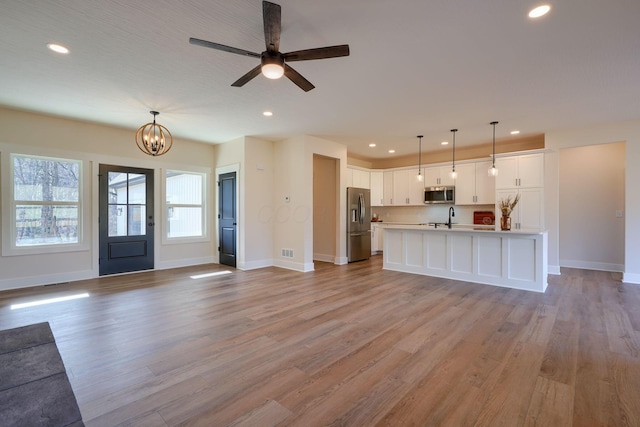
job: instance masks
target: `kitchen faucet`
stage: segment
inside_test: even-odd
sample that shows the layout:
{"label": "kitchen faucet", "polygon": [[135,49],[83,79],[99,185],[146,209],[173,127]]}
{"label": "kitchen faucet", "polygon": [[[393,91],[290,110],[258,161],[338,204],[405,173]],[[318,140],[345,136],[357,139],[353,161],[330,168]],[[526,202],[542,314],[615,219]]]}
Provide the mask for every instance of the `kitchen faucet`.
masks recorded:
{"label": "kitchen faucet", "polygon": [[452,227],[452,217],[455,217],[455,211],[453,206],[452,205],[449,209],[449,216],[447,224],[446,224],[450,230]]}

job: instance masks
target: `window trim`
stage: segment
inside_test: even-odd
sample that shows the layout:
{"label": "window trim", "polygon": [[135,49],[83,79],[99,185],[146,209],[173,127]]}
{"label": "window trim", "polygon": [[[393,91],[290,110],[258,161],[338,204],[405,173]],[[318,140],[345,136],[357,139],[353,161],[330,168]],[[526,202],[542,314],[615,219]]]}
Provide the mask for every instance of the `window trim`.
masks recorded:
{"label": "window trim", "polygon": [[[162,244],[179,244],[201,242],[206,242],[210,241],[209,230],[207,216],[209,210],[207,192],[208,172],[203,171],[185,170],[170,168],[161,168],[162,181],[161,185],[162,189],[161,217],[162,221]],[[196,175],[201,177],[201,196],[202,204],[191,204],[167,203],[167,179],[169,173],[174,174]],[[171,207],[198,207],[202,209],[201,225],[202,229],[202,236],[190,236],[168,237],[169,226],[168,228],[169,220],[168,209]]]}
{"label": "window trim", "polygon": [[[23,152],[13,151],[4,153],[0,158],[0,164],[4,172],[0,175],[0,181],[9,183],[4,187],[5,191],[2,195],[2,217],[7,220],[2,222],[2,256],[30,255],[84,251],[89,248],[85,234],[85,201],[86,178],[85,173],[86,167],[84,159],[69,157],[61,157],[54,155],[40,155]],[[58,202],[52,201],[15,201],[14,159],[17,157],[37,159],[53,161],[78,163],[78,202],[62,201]],[[55,205],[77,206],[78,214],[78,224],[77,229],[78,241],[71,243],[55,243],[21,246],[16,244],[17,231],[16,224],[16,208],[17,204],[27,204],[36,206]]]}

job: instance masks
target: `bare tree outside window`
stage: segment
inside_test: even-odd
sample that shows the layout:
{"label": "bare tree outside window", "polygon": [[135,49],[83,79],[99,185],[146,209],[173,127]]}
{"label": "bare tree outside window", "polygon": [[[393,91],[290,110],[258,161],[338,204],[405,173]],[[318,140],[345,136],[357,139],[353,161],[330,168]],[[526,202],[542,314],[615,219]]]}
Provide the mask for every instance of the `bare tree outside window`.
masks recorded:
{"label": "bare tree outside window", "polygon": [[23,246],[44,245],[78,243],[80,176],[80,161],[17,155],[13,155],[13,186],[14,190],[13,203],[15,211],[15,246]]}

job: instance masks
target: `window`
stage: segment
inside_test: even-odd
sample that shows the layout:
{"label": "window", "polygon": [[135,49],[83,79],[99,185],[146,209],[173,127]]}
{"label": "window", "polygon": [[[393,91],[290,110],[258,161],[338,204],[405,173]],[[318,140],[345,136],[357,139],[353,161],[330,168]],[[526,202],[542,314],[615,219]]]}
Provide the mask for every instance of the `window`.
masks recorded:
{"label": "window", "polygon": [[204,207],[205,175],[200,173],[173,171],[167,171],[165,176],[166,202],[167,234],[167,238],[204,237],[205,233],[204,220],[205,222],[205,211]]}
{"label": "window", "polygon": [[11,155],[13,189],[12,212],[13,235],[15,247],[25,247],[78,244],[80,237],[80,213],[81,161],[21,155]]}

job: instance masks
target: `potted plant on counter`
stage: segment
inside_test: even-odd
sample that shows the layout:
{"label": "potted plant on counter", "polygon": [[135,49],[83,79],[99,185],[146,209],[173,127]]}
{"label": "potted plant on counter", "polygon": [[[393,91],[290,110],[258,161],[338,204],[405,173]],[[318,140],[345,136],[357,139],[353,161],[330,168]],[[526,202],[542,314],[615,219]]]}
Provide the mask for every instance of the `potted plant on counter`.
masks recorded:
{"label": "potted plant on counter", "polygon": [[519,201],[520,196],[518,192],[513,200],[511,200],[511,196],[501,200],[498,205],[502,214],[500,222],[501,226],[501,230],[506,231],[511,230],[511,220],[510,216],[513,210]]}

